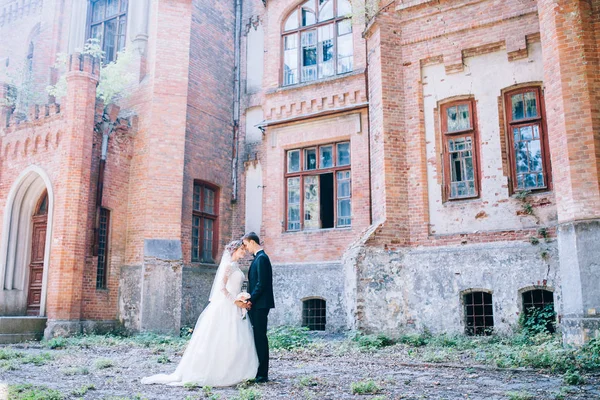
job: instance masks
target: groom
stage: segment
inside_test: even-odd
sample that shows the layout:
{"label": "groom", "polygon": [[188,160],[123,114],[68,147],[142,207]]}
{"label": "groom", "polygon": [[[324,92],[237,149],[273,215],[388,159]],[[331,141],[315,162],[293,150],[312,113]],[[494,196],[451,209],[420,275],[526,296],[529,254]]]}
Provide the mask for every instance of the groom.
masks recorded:
{"label": "groom", "polygon": [[248,313],[253,327],[255,344],[259,361],[259,365],[256,377],[255,382],[260,383],[268,382],[269,350],[267,331],[268,315],[271,308],[274,308],[274,301],[272,281],[272,268],[269,258],[260,245],[260,239],[256,233],[250,232],[242,237],[243,243],[247,252],[252,253],[255,257],[248,271],[248,290],[250,297],[247,303]]}

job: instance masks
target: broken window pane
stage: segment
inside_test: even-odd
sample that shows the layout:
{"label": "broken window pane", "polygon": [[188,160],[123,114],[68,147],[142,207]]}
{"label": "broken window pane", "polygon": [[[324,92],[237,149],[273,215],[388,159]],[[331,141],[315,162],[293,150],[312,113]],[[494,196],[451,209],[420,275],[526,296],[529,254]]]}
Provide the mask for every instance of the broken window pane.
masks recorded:
{"label": "broken window pane", "polygon": [[319,176],[305,176],[304,181],[304,229],[319,229],[320,227],[319,187]]}
{"label": "broken window pane", "polygon": [[349,165],[350,163],[350,143],[341,143],[337,144],[337,164],[338,166],[342,166]]}
{"label": "broken window pane", "polygon": [[[555,333],[555,326],[556,314],[554,310],[554,301],[553,294],[551,291],[540,289],[536,289],[522,293],[523,311],[526,317],[530,318],[534,318],[538,329],[541,327],[550,333]],[[539,311],[545,311],[542,313]]]}
{"label": "broken window pane", "polygon": [[288,166],[287,171],[288,173],[299,172],[300,170],[300,152],[299,150],[295,150],[293,151],[288,151]]}
{"label": "broken window pane", "polygon": [[289,85],[298,83],[298,47],[297,42],[298,34],[293,34],[284,37],[284,85]]}
{"label": "broken window pane", "polygon": [[456,106],[448,107],[446,112],[447,116],[447,132],[457,132],[467,130],[471,128],[471,124],[470,117],[469,108],[468,104],[463,104]]}
{"label": "broken window pane", "polygon": [[333,25],[329,24],[318,28],[318,77],[321,78],[334,75],[334,58],[333,35]]}
{"label": "broken window pane", "polygon": [[544,188],[546,184],[544,180],[543,173],[544,169],[542,153],[542,145],[539,131],[540,129],[539,124],[524,126],[513,128],[514,148],[514,164],[517,180],[517,189],[533,189]]}
{"label": "broken window pane", "polygon": [[329,168],[333,167],[333,146],[324,146],[320,147],[320,168]]}
{"label": "broken window pane", "polygon": [[450,164],[450,191],[449,198],[472,197],[476,195],[475,184],[475,169],[473,159],[473,153],[472,148],[473,140],[471,136],[466,137],[448,139],[448,144]]}
{"label": "broken window pane", "polygon": [[317,162],[316,149],[306,149],[305,152],[305,170],[313,170],[317,168]]}
{"label": "broken window pane", "polygon": [[317,79],[317,31],[315,30],[302,32],[301,36],[302,58],[302,62],[301,81],[304,82],[311,81]]}
{"label": "broken window pane", "polygon": [[337,211],[338,215],[337,222],[337,226],[347,226],[351,225],[351,182],[350,171],[337,172],[337,196],[338,202]]}
{"label": "broken window pane", "polygon": [[288,230],[300,230],[300,178],[298,177],[296,178],[289,178],[288,181]]}

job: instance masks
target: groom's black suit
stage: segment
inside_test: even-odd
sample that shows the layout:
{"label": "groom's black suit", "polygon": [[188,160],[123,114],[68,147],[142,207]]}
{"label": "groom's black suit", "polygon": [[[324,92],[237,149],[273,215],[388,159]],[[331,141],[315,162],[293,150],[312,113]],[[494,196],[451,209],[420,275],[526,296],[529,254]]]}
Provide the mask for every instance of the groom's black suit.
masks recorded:
{"label": "groom's black suit", "polygon": [[259,364],[257,374],[257,378],[268,379],[269,353],[269,349],[267,335],[268,314],[271,308],[274,308],[274,301],[272,281],[272,268],[269,258],[263,250],[257,252],[248,272],[248,291],[251,296],[249,300],[252,306],[248,313],[253,327],[255,344],[258,356]]}

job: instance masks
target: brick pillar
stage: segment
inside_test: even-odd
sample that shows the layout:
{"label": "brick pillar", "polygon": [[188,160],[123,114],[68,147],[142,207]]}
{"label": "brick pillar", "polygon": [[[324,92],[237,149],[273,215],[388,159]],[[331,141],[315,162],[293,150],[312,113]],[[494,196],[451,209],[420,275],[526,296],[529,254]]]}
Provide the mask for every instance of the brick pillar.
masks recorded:
{"label": "brick pillar", "polygon": [[52,230],[52,250],[48,280],[47,311],[48,320],[45,337],[78,333],[81,329],[82,289],[85,258],[90,236],[87,230],[88,208],[90,189],[90,176],[94,122],[96,89],[99,75],[99,63],[89,56],[74,54],[69,58],[69,70],[67,74],[67,88],[66,103],[63,110],[65,125],[61,146],[58,151],[62,153],[59,178],[55,184],[54,220]]}
{"label": "brick pillar", "polygon": [[548,131],[551,153],[554,187],[556,195],[559,226],[558,235],[562,289],[562,325],[564,340],[568,343],[581,344],[592,337],[600,335],[600,229],[600,189],[599,185],[600,169],[600,67],[596,35],[593,24],[600,7],[600,0],[538,0],[540,26],[543,49]]}

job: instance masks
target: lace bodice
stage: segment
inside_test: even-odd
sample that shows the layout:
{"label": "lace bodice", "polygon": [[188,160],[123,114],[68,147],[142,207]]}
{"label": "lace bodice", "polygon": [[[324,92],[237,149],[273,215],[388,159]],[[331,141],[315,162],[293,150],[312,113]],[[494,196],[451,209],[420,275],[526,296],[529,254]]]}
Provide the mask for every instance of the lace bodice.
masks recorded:
{"label": "lace bodice", "polygon": [[221,282],[220,291],[229,301],[234,302],[237,296],[241,291],[242,284],[245,278],[244,274],[239,268],[238,263],[233,262],[227,266],[224,272],[223,277]]}

